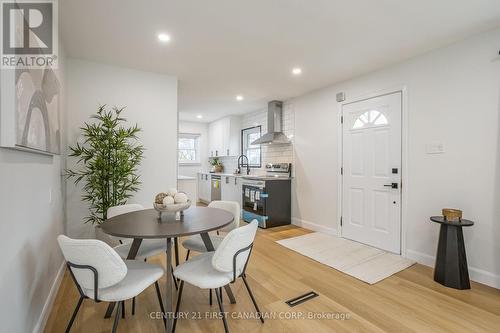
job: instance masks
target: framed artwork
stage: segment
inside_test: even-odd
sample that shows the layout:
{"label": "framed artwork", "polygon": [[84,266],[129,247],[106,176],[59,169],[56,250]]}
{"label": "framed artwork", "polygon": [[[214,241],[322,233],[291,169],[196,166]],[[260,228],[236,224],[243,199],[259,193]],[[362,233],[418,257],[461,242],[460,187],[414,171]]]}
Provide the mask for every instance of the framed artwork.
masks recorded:
{"label": "framed artwork", "polygon": [[50,154],[60,154],[61,146],[60,111],[60,83],[54,70],[50,68],[40,69],[34,68],[32,69],[16,69],[2,70],[0,74],[1,78],[0,93],[0,145],[4,147],[21,149]]}

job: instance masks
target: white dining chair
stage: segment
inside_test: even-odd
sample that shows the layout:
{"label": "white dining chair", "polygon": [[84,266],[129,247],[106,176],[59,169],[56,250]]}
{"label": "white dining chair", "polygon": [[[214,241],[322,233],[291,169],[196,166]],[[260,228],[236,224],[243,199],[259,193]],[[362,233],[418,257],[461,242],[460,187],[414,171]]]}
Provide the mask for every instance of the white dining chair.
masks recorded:
{"label": "white dining chair", "polygon": [[[166,251],[166,241],[162,239],[143,239],[140,246],[137,254],[135,258],[137,260],[143,260],[156,255],[162,253]],[[109,207],[107,211],[107,217],[108,219],[116,216],[141,210],[145,210],[143,206],[139,204],[126,204],[122,205]],[[124,238],[126,239],[120,239],[121,245],[119,245],[114,248],[123,259],[126,259],[130,250],[132,243],[132,239]],[[137,223],[141,223],[138,220]]]}
{"label": "white dining chair", "polygon": [[133,260],[124,261],[113,248],[100,240],[90,239],[72,239],[63,235],[58,235],[58,242],[66,261],[69,272],[80,294],[79,300],[66,329],[69,333],[83,300],[88,298],[98,302],[117,302],[118,304],[113,325],[112,332],[116,332],[120,314],[124,315],[124,301],[135,297],[151,285],[155,284],[161,311],[164,312],[163,304],[159,290],[158,281],[165,273],[161,266]]}
{"label": "white dining chair", "polygon": [[264,320],[246,278],[245,272],[251,253],[255,236],[259,223],[255,220],[249,224],[230,231],[214,252],[206,252],[192,258],[176,267],[174,271],[174,276],[182,281],[179,287],[173,326],[173,333],[175,331],[182,295],[183,287],[185,282],[203,289],[214,289],[224,327],[226,333],[230,332],[229,331],[222,302],[222,288],[230,283],[234,283],[238,277],[242,278],[250,297],[262,323],[264,323]]}
{"label": "white dining chair", "polygon": [[[218,230],[226,233],[238,227],[240,222],[240,213],[241,211],[239,203],[231,201],[213,201],[207,206],[210,208],[217,208],[222,209],[229,212],[233,214],[234,218],[233,222],[229,225],[225,227]],[[195,235],[189,237],[182,242],[182,246],[187,250],[187,252],[185,260],[188,260],[191,251],[202,253],[206,252],[206,248],[204,243],[200,235]],[[212,243],[216,250],[224,238],[224,236],[220,235],[209,235]]]}
{"label": "white dining chair", "polygon": [[[118,215],[120,215],[136,211],[143,210],[144,208],[142,205],[138,204],[122,204],[124,205],[120,205],[109,207],[107,210],[107,217],[108,219]],[[124,238],[113,236],[110,235],[110,237],[117,240],[120,244],[131,243],[132,243],[133,239],[129,238]]]}

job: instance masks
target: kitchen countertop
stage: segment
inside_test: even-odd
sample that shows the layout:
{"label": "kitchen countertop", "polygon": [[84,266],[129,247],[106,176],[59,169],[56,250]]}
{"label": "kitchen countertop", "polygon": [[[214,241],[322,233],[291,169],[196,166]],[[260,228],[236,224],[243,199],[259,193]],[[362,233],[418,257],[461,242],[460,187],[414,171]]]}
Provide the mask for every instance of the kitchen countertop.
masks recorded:
{"label": "kitchen countertop", "polygon": [[294,177],[277,177],[271,176],[264,174],[252,174],[248,175],[244,174],[221,173],[202,172],[198,172],[198,174],[204,174],[220,176],[224,176],[242,178],[252,180],[289,180],[293,178]]}
{"label": "kitchen countertop", "polygon": [[178,175],[177,179],[180,180],[194,180],[198,179],[196,177],[188,176]]}

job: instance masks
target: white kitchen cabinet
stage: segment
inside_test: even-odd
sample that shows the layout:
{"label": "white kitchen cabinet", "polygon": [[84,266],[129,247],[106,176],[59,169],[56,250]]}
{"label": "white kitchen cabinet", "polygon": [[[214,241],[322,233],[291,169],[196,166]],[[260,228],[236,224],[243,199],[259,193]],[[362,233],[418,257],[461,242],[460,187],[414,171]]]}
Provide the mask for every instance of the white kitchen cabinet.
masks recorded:
{"label": "white kitchen cabinet", "polygon": [[234,201],[239,203],[241,208],[242,200],[242,186],[240,177],[230,176],[221,176],[221,200],[226,201]]}
{"label": "white kitchen cabinet", "polygon": [[223,156],[222,153],[224,144],[223,143],[223,125],[220,119],[209,124],[208,139],[209,137],[209,157],[218,157]]}
{"label": "white kitchen cabinet", "polygon": [[190,200],[194,201],[198,199],[197,188],[197,178],[195,177],[189,177],[179,176],[177,184],[178,184],[177,187],[178,191],[186,193],[186,194]]}
{"label": "white kitchen cabinet", "polygon": [[211,179],[210,175],[202,173],[198,173],[198,179],[197,184],[198,184],[197,188],[198,200],[203,202],[208,203],[211,201],[211,186],[210,188]]}
{"label": "white kitchen cabinet", "polygon": [[240,144],[241,118],[237,116],[229,116],[210,123],[208,136],[209,140],[209,157],[239,156],[240,152]]}

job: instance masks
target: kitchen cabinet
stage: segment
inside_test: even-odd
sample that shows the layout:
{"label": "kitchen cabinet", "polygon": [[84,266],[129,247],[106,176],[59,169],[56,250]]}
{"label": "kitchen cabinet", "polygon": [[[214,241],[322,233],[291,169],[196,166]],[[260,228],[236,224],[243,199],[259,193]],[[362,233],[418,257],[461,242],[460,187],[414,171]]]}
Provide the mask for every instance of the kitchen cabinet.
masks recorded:
{"label": "kitchen cabinet", "polygon": [[209,150],[209,157],[239,156],[240,152],[240,144],[241,118],[237,116],[229,116],[210,123],[208,132]]}
{"label": "kitchen cabinet", "polygon": [[209,203],[211,200],[211,176],[208,174],[202,173],[198,173],[197,190],[198,197],[198,201]]}
{"label": "kitchen cabinet", "polygon": [[178,178],[177,187],[178,191],[186,193],[186,194],[190,200],[194,202],[198,199],[197,188],[197,177],[191,177],[179,176]]}
{"label": "kitchen cabinet", "polygon": [[242,187],[241,178],[233,176],[221,176],[221,200],[226,201],[234,201],[239,203],[241,208],[242,200]]}

